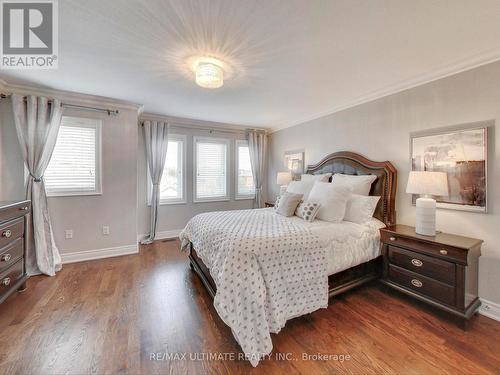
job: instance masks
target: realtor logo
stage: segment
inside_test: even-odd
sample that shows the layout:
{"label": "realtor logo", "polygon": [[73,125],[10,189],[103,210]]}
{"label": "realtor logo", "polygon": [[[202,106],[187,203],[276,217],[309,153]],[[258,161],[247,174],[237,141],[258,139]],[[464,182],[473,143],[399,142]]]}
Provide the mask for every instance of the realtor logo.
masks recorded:
{"label": "realtor logo", "polygon": [[1,53],[0,68],[5,69],[57,69],[58,55],[58,29],[57,0],[41,0],[37,1],[25,0],[0,0],[0,18],[2,22],[1,31]]}

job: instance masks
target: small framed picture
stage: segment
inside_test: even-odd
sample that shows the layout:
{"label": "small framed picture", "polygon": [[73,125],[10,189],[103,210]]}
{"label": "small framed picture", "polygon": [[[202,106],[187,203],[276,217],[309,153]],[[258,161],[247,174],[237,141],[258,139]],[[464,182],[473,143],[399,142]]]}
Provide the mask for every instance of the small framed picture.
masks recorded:
{"label": "small framed picture", "polygon": [[293,179],[299,179],[300,175],[304,173],[304,151],[286,151],[284,158],[285,166],[292,174]]}

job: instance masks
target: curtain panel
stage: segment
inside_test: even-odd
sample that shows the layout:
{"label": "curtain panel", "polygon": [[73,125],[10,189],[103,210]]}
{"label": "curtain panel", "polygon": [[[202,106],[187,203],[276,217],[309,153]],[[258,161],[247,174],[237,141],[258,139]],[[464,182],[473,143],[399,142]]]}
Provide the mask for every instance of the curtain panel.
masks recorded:
{"label": "curtain panel", "polygon": [[26,237],[27,241],[26,258],[26,270],[29,275],[41,273],[52,276],[61,269],[61,258],[55,242],[48,208],[47,199],[43,176],[51,158],[56,142],[62,116],[62,106],[59,100],[50,100],[45,97],[30,96],[26,97],[19,95],[13,94],[12,103],[15,125],[23,159],[28,172],[26,198],[32,201],[32,211],[27,218]]}
{"label": "curtain panel", "polygon": [[267,158],[268,136],[262,131],[249,131],[248,135],[250,159],[255,189],[255,195],[254,208],[262,208],[264,204],[263,200],[262,189],[266,172],[265,169]]}
{"label": "curtain panel", "polygon": [[142,240],[140,244],[149,244],[153,242],[155,238],[158,216],[158,210],[160,198],[160,194],[159,187],[161,180],[166,159],[168,140],[169,126],[167,123],[158,121],[144,121],[143,125],[146,149],[146,156],[152,187],[150,214],[150,224],[149,233],[146,239]]}

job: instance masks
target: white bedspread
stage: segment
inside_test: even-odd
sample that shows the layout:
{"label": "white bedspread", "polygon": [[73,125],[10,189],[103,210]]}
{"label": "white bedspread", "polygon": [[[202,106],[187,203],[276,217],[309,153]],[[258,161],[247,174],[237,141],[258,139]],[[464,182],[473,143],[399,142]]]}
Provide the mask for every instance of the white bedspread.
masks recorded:
{"label": "white bedspread", "polygon": [[380,234],[379,229],[386,226],[381,222],[373,217],[369,222],[363,225],[345,221],[338,223],[334,223],[316,220],[312,224],[311,230],[319,234],[323,244],[326,248],[327,264],[327,272],[329,276],[368,261],[374,259],[380,255]]}
{"label": "white bedspread", "polygon": [[183,250],[191,242],[202,260],[209,269],[217,287],[214,305],[221,318],[231,329],[251,365],[256,366],[261,358],[272,351],[272,344],[270,334],[279,332],[287,320],[328,306],[328,284],[327,253],[334,247],[346,243],[353,238],[354,232],[360,241],[365,241],[371,230],[366,229],[364,234],[359,225],[351,223],[333,224],[320,221],[309,223],[297,217],[287,218],[276,214],[273,208],[265,209],[215,212],[200,214],[190,220],[180,236]]}

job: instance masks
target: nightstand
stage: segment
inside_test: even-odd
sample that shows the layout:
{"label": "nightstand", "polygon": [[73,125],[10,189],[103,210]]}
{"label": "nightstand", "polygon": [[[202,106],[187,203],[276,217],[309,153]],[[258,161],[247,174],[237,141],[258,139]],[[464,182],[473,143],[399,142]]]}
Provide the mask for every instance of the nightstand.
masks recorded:
{"label": "nightstand", "polygon": [[265,206],[266,208],[273,207],[274,207],[275,203],[274,205],[274,202],[265,202]]}
{"label": "nightstand", "polygon": [[443,233],[439,233],[434,236],[425,236],[416,234],[414,227],[402,225],[396,225],[381,229],[381,235],[383,262],[383,273],[381,282],[386,285],[426,303],[462,318],[463,328],[466,329],[468,321],[481,305],[478,295],[478,259],[480,255],[482,240]]}

